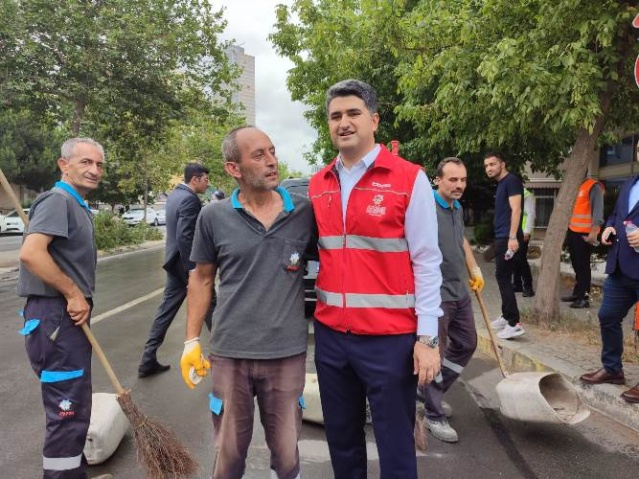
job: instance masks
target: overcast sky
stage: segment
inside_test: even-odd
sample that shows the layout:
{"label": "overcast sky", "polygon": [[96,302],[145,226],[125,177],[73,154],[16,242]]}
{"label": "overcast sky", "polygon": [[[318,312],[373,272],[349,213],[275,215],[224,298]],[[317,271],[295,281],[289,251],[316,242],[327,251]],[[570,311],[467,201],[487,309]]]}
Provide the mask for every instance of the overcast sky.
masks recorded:
{"label": "overcast sky", "polygon": [[305,173],[310,173],[310,167],[303,158],[303,153],[310,151],[310,147],[317,136],[315,130],[310,127],[303,116],[304,107],[301,103],[292,101],[286,86],[287,71],[292,67],[292,62],[277,55],[267,37],[274,30],[275,18],[275,6],[280,3],[291,4],[293,0],[211,0],[211,4],[217,8],[225,6],[225,17],[228,23],[222,39],[226,40],[235,39],[237,44],[244,48],[244,53],[255,57],[256,107],[256,124],[270,136],[276,148],[279,160],[287,163],[290,168]]}

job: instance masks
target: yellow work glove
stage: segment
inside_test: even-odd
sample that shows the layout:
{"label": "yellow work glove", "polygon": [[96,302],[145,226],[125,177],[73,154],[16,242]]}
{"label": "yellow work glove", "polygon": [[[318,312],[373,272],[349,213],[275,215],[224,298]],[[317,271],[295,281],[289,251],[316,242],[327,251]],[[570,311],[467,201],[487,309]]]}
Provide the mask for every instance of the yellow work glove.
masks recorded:
{"label": "yellow work glove", "polygon": [[199,339],[198,337],[185,341],[185,345],[182,357],[180,363],[182,376],[184,381],[189,388],[194,389],[197,383],[201,382],[201,378],[205,377],[209,368],[210,370],[210,362],[203,356]]}
{"label": "yellow work glove", "polygon": [[485,282],[481,271],[478,265],[470,270],[471,279],[469,279],[469,283],[471,290],[481,292],[485,286]]}

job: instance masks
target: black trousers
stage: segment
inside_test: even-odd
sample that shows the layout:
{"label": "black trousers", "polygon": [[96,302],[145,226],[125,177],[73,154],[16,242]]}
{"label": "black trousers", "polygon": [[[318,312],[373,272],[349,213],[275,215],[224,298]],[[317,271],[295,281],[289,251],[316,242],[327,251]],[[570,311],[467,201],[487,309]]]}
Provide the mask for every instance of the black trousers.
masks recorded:
{"label": "black trousers", "polygon": [[531,270],[527,258],[529,243],[523,240],[520,244],[520,252],[517,256],[518,260],[514,265],[513,286],[517,289],[522,289],[526,291],[533,289],[533,282]]}
{"label": "black trousers", "polygon": [[516,298],[512,282],[515,262],[519,261],[519,256],[521,253],[521,249],[509,260],[504,259],[507,250],[508,238],[499,238],[495,240],[495,259],[496,269],[495,276],[499,287],[502,304],[502,317],[507,320],[510,326],[515,326],[520,320],[519,312]]}
{"label": "black trousers", "polygon": [[593,246],[585,241],[584,237],[588,235],[583,233],[578,233],[568,230],[567,237],[567,244],[573,269],[575,273],[575,277],[576,281],[573,290],[573,295],[580,299],[584,299],[589,296],[591,284],[591,257]]}
{"label": "black trousers", "polygon": [[[187,284],[184,279],[171,273],[167,272],[167,278],[162,300],[155,317],[144,350],[140,365],[140,369],[151,368],[157,363],[157,351],[163,343],[168,330],[186,297],[187,291]],[[216,300],[215,294],[213,294],[212,303],[205,320],[208,329],[211,330],[213,309],[215,308]]]}

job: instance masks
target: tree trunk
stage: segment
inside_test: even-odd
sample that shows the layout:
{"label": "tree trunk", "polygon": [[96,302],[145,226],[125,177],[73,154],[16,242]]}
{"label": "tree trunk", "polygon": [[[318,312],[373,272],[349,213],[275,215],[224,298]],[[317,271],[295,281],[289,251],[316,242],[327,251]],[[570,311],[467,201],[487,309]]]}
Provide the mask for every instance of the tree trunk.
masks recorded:
{"label": "tree trunk", "polygon": [[71,126],[73,136],[75,137],[79,136],[80,129],[82,120],[83,119],[86,106],[86,101],[83,99],[77,99],[75,103],[76,103]]}
{"label": "tree trunk", "polygon": [[598,142],[603,126],[605,114],[602,114],[597,120],[592,131],[582,127],[578,132],[575,143],[570,154],[563,164],[563,179],[551,216],[543,244],[540,272],[532,312],[540,321],[548,322],[559,321],[559,286],[561,253],[565,236],[578,190],[586,174],[590,163],[598,159]]}

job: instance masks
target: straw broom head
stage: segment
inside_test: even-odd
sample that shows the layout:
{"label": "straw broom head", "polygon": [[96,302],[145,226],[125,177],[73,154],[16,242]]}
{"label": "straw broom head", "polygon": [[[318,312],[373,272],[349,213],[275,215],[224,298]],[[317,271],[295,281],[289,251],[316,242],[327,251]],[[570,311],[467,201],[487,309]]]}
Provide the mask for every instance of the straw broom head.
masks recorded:
{"label": "straw broom head", "polygon": [[148,479],[185,479],[193,475],[198,469],[197,463],[193,460],[188,452],[181,444],[174,433],[162,424],[145,416],[138,408],[133,401],[128,390],[117,395],[118,402],[129,420],[133,431],[134,440],[138,461],[146,471]]}

